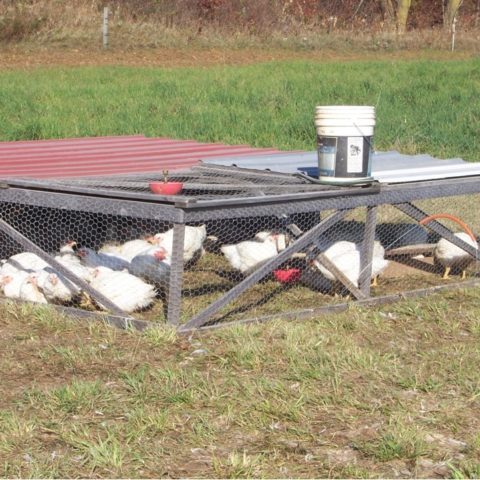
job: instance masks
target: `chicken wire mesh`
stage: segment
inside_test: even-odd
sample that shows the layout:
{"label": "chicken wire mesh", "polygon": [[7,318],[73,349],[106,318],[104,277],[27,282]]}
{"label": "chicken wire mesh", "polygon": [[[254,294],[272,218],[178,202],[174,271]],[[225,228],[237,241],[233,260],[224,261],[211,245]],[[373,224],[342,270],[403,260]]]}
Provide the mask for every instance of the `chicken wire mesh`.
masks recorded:
{"label": "chicken wire mesh", "polygon": [[[104,192],[110,195],[135,195],[139,198],[158,198],[164,191],[168,192],[168,185],[181,183],[181,192],[179,196],[183,199],[198,200],[226,199],[234,197],[245,198],[261,196],[271,196],[292,193],[304,193],[335,190],[335,187],[318,184],[315,179],[302,174],[289,174],[241,168],[203,164],[184,170],[156,172],[125,176],[121,175],[105,177],[89,177],[73,179],[65,179],[49,180],[49,184],[58,187],[78,188],[86,192]],[[178,197],[163,196],[163,200],[171,203],[178,201]]]}
{"label": "chicken wire mesh", "polygon": [[[68,210],[10,203],[0,203],[0,215],[2,220],[45,252],[51,255],[54,260],[116,304],[121,311],[128,313],[152,306],[159,294],[168,289],[168,274],[149,270],[149,261],[163,265],[165,257],[164,249],[155,247],[160,234],[167,244],[170,226],[168,222],[98,213]],[[94,300],[85,290],[69,280],[53,265],[41,258],[26,245],[4,232],[1,237],[1,247],[2,265],[0,269],[0,280],[5,296],[14,299],[78,306],[91,310],[106,309],[104,305]],[[29,283],[34,286],[28,288],[29,294],[22,291],[22,283]],[[144,256],[136,255],[148,250],[147,262]]]}
{"label": "chicken wire mesh", "polygon": [[[267,275],[213,315],[209,322],[231,321],[279,314],[296,310],[316,309],[363,297],[355,297],[356,290],[348,288],[319,258],[322,253],[358,290],[362,270],[371,268],[368,279],[372,286],[366,294],[375,297],[455,282],[461,279],[464,269],[468,278],[475,277],[478,272],[478,261],[454,245],[441,239],[440,235],[419,224],[404,213],[389,205],[378,207],[371,264],[363,265],[364,251],[366,208],[356,208],[300,251],[293,254]],[[237,285],[261,264],[263,257],[273,258],[296,239],[289,226],[296,225],[294,218],[277,220],[276,226],[272,218],[262,217],[235,223],[239,227],[234,229],[229,221],[219,221],[215,235],[216,249],[211,249],[184,277],[184,308],[183,317],[187,319],[197,314],[210,303],[222,298],[225,292]],[[427,211],[437,213],[444,212],[465,218],[462,207],[478,200],[478,196],[466,196],[447,199],[436,199],[418,203]],[[309,231],[333,211],[301,215],[302,232]],[[477,232],[480,226],[473,213],[467,220]],[[455,230],[455,222],[439,219],[447,227]],[[278,235],[279,239],[268,244],[267,233]],[[452,266],[448,279],[442,279],[446,266]],[[447,253],[438,249],[439,242],[446,244]],[[476,245],[467,235],[462,236],[469,244]]]}
{"label": "chicken wire mesh", "polygon": [[[259,191],[242,190],[239,203],[231,207],[219,203],[207,209],[191,210],[133,199],[127,204],[116,199],[73,194],[67,189],[57,198],[58,193],[48,193],[34,201],[39,192],[6,191],[0,205],[0,217],[2,222],[0,284],[5,298],[72,306],[93,312],[109,311],[154,322],[169,322],[190,326],[240,320],[337,305],[349,300],[381,296],[455,282],[478,275],[476,250],[468,252],[442,238],[441,225],[456,233],[457,238],[475,248],[480,224],[473,207],[478,200],[478,194],[459,195],[463,190],[460,183],[447,197],[430,198],[405,204],[404,193],[379,198],[377,209],[374,195],[355,208],[348,195],[340,193],[326,200],[282,201],[272,204],[242,203],[241,199],[257,198]],[[47,187],[101,190],[119,198],[129,192],[146,192],[149,179],[136,177],[97,179],[88,184],[78,181],[36,182],[39,191]],[[310,187],[301,177],[288,184],[292,192],[301,193],[299,185]],[[193,198],[211,199],[210,191],[191,189]],[[422,219],[431,214],[443,215],[421,224],[414,217],[419,210]],[[277,196],[279,191],[264,187],[266,180],[253,178],[262,189]],[[215,185],[225,185],[225,179],[218,176]]]}

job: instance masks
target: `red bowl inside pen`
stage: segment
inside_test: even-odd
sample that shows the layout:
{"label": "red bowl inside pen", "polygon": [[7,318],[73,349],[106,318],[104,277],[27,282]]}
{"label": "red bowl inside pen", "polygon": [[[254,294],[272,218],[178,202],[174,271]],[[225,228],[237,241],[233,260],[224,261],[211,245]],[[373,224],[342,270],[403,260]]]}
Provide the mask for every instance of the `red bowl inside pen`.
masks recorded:
{"label": "red bowl inside pen", "polygon": [[290,268],[292,269],[280,270],[276,270],[273,272],[275,279],[281,283],[293,283],[299,280],[301,276],[301,270],[297,268]]}
{"label": "red bowl inside pen", "polygon": [[153,182],[149,184],[149,186],[151,191],[156,194],[170,195],[174,195],[180,193],[183,188],[183,182]]}

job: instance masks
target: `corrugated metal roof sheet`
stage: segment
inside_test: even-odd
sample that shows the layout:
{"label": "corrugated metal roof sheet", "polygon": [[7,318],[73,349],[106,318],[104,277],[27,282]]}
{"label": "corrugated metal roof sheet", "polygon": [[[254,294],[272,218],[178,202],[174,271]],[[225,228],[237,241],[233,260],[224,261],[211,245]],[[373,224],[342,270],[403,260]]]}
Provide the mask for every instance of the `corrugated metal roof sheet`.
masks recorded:
{"label": "corrugated metal roof sheet", "polygon": [[[389,183],[397,183],[467,176],[480,175],[480,163],[472,163],[466,162],[460,158],[446,159],[440,159],[427,155],[405,155],[393,150],[388,152],[375,152],[372,157],[372,176],[379,181]],[[261,156],[255,155],[243,157],[236,157],[217,159],[202,159],[205,163],[244,168],[262,169],[285,173],[305,173],[313,177],[318,177],[318,165],[317,152],[287,153],[279,152]]]}
{"label": "corrugated metal roof sheet", "polygon": [[[131,174],[167,170],[186,169],[195,165],[201,161],[222,165],[235,165],[239,167],[270,170],[287,173],[304,172],[312,176],[318,176],[317,152],[281,152],[275,149],[263,149],[240,145],[230,146],[218,143],[202,143],[192,140],[177,140],[166,138],[148,138],[142,135],[43,140],[8,142],[0,142],[0,178],[11,177],[55,178],[97,176],[120,174]],[[480,175],[480,163],[468,163],[459,158],[443,160],[426,155],[404,155],[395,151],[374,153],[372,161],[372,176],[380,181],[392,183],[476,175]]]}
{"label": "corrugated metal roof sheet", "polygon": [[229,146],[217,143],[202,143],[191,140],[175,140],[167,138],[147,138],[141,135],[129,136],[83,138],[6,142],[0,142],[0,178],[11,177],[59,178],[64,177],[77,177],[137,173],[188,168],[198,163],[201,158],[206,159],[247,155],[259,155],[279,152],[274,149],[253,148],[246,145]]}

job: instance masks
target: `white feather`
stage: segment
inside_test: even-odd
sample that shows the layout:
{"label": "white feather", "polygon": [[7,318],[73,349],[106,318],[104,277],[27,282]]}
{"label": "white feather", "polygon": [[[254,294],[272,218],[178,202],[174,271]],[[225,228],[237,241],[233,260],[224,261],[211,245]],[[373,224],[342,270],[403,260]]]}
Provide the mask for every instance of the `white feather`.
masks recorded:
{"label": "white feather", "polygon": [[263,264],[263,263],[277,255],[278,251],[275,239],[272,237],[268,237],[264,242],[252,241],[246,241],[233,245],[222,245],[221,250],[233,268],[245,274],[248,274]]}
{"label": "white feather", "polygon": [[136,239],[127,242],[120,246],[119,252],[121,256],[129,261],[131,261],[134,257],[138,255],[144,251],[152,247],[151,243],[145,240],[141,239]]}
{"label": "white feather", "polygon": [[30,275],[28,272],[20,270],[9,274],[4,274],[0,275],[0,283],[2,287],[4,295],[8,298],[15,299],[20,299],[20,289],[23,283],[28,277]]}
{"label": "white feather", "polygon": [[2,266],[0,270],[0,274],[11,274],[23,270],[29,272],[33,272],[40,269],[47,267],[48,265],[46,262],[35,254],[30,252],[24,252],[11,256]]}
{"label": "white feather", "polygon": [[[185,226],[184,253],[184,262],[186,263],[194,260],[203,254],[203,244],[207,237],[206,226],[202,225],[197,227]],[[173,229],[168,230],[168,231],[154,235],[153,240],[155,245],[164,247],[167,252],[167,258],[171,257],[173,246]]]}
{"label": "white feather", "polygon": [[139,278],[124,271],[113,271],[103,267],[98,267],[90,285],[108,298],[121,309],[128,313],[148,307],[154,301],[156,294],[155,288]]}
{"label": "white feather", "polygon": [[[442,237],[436,245],[434,252],[434,256],[443,266],[452,268],[453,267],[465,268],[474,261],[474,258],[466,252]],[[478,244],[465,232],[455,233],[455,236],[475,248],[478,248]]]}
{"label": "white feather", "polygon": [[[340,241],[334,244],[323,253],[354,285],[358,287],[358,283],[361,271],[361,246],[352,242]],[[372,269],[372,278],[380,274],[385,269],[389,262],[384,257],[385,250],[378,241],[375,241],[373,246]],[[317,260],[315,260],[314,264],[326,278],[332,281],[337,280],[334,275]]]}
{"label": "white feather", "polygon": [[43,294],[39,289],[36,283],[37,278],[35,273],[29,275],[22,283],[20,287],[20,292],[19,299],[32,302],[46,304],[48,303],[46,298]]}

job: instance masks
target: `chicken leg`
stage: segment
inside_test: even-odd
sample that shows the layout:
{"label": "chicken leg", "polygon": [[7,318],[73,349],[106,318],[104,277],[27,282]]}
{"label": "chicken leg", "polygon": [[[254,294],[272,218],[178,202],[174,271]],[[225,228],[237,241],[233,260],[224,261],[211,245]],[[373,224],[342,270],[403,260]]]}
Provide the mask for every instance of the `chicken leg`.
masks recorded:
{"label": "chicken leg", "polygon": [[464,280],[466,279],[466,270],[462,270],[462,272],[461,279]]}
{"label": "chicken leg", "polygon": [[451,268],[451,267],[446,266],[445,269],[444,273],[442,277],[442,279],[446,280],[450,278],[449,275]]}
{"label": "chicken leg", "polygon": [[371,287],[378,287],[378,275],[374,276],[371,283]]}
{"label": "chicken leg", "polygon": [[81,295],[79,301],[79,306],[88,310],[95,310],[95,305],[91,298],[89,294],[83,291],[82,290]]}

